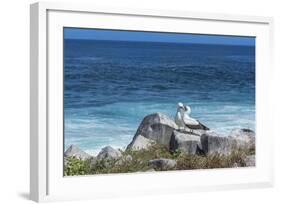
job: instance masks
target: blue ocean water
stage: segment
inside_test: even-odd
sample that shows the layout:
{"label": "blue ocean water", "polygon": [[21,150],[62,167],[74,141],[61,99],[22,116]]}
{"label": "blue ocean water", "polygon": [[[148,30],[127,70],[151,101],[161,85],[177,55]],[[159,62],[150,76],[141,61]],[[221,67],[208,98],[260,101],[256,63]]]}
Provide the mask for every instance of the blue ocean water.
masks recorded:
{"label": "blue ocean water", "polygon": [[108,41],[81,40],[64,40],[64,91],[65,149],[71,144],[77,145],[83,149],[95,154],[103,147],[109,145],[120,148],[124,148],[130,142],[143,118],[150,113],[162,112],[174,118],[176,111],[177,102],[187,103],[192,109],[191,116],[198,119],[204,124],[215,131],[225,134],[229,133],[233,128],[249,128],[255,130],[255,46],[247,46],[213,45],[142,42]]}

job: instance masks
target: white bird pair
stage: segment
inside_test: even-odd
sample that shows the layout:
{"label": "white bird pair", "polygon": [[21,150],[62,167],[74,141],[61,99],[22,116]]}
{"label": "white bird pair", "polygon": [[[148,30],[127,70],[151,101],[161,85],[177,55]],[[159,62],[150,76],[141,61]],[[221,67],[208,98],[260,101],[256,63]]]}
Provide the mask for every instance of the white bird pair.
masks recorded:
{"label": "white bird pair", "polygon": [[191,132],[192,132],[195,130],[209,130],[209,128],[204,125],[197,120],[189,116],[191,113],[191,108],[188,106],[180,102],[177,106],[177,112],[175,118],[175,122],[178,126],[180,130],[187,130]]}

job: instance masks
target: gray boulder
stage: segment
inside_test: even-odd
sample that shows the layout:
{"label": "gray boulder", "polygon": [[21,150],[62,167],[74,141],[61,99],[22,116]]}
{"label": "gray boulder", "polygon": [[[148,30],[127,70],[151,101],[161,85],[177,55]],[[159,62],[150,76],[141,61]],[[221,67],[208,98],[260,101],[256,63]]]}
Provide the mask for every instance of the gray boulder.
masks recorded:
{"label": "gray boulder", "polygon": [[255,166],[255,155],[250,155],[245,158],[245,163],[247,167],[250,167]]}
{"label": "gray boulder", "polygon": [[116,160],[122,157],[122,155],[120,151],[118,150],[116,150],[110,146],[107,146],[103,148],[102,149],[97,156],[97,160]]}
{"label": "gray boulder", "polygon": [[90,166],[91,168],[95,168],[97,163],[98,162],[97,157],[91,157],[89,161],[90,162]]}
{"label": "gray boulder", "polygon": [[138,128],[138,129],[132,141],[129,145],[128,147],[131,147],[140,135],[144,137],[145,138],[152,140],[159,144],[165,145],[165,146],[169,147],[171,136],[173,131],[178,128],[174,121],[164,114],[160,113],[155,113],[145,117]]}
{"label": "gray boulder", "polygon": [[161,159],[157,159],[151,160],[148,162],[150,166],[152,166],[154,169],[159,170],[170,170],[176,167],[177,164],[175,160],[171,159],[159,158]]}
{"label": "gray boulder", "polygon": [[148,149],[151,145],[155,144],[155,141],[149,139],[144,137],[141,135],[137,135],[134,139],[127,147],[127,149],[135,150]]}
{"label": "gray boulder", "polygon": [[233,150],[236,146],[236,142],[233,138],[229,137],[226,137],[214,134],[208,133],[210,134],[203,134],[201,137],[201,141],[202,149],[205,154],[216,154],[229,155]]}
{"label": "gray boulder", "polygon": [[126,163],[132,161],[133,159],[131,155],[125,155],[127,156],[123,156],[117,161],[116,161],[115,165],[117,166],[121,166]]}
{"label": "gray boulder", "polygon": [[198,150],[198,148],[201,148],[200,136],[189,133],[185,133],[177,131],[173,131],[170,142],[170,150],[174,152],[174,151],[178,150],[183,153],[188,154],[196,154]]}
{"label": "gray boulder", "polygon": [[91,158],[92,156],[82,150],[78,147],[74,145],[72,145],[65,151],[64,156],[67,157],[75,157],[79,159],[84,160]]}
{"label": "gray boulder", "polygon": [[256,148],[255,147],[255,132],[249,129],[233,129],[229,135],[229,137],[230,137],[236,140],[236,144],[237,148],[246,149]]}

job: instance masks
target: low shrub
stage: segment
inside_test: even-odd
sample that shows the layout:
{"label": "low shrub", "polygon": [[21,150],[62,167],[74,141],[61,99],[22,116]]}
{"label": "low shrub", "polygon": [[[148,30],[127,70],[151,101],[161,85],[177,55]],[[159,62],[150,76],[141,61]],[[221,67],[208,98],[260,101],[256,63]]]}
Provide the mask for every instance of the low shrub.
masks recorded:
{"label": "low shrub", "polygon": [[89,160],[82,160],[75,157],[69,157],[64,159],[65,160],[64,173],[65,176],[84,175],[90,174],[90,165]]}
{"label": "low shrub", "polygon": [[237,150],[233,152],[229,155],[221,155],[217,154],[209,155],[187,155],[182,153],[178,150],[172,153],[164,146],[160,145],[152,145],[149,149],[145,150],[132,151],[132,150],[121,151],[122,153],[122,158],[115,160],[101,160],[99,161],[90,159],[88,160],[82,160],[72,157],[65,159],[66,163],[64,173],[66,176],[99,174],[118,173],[143,172],[152,169],[148,162],[149,160],[161,158],[173,159],[177,161],[177,166],[172,170],[181,170],[202,169],[223,168],[238,167],[242,167],[246,166],[245,160],[246,156],[255,154],[255,150],[254,148],[247,150]]}

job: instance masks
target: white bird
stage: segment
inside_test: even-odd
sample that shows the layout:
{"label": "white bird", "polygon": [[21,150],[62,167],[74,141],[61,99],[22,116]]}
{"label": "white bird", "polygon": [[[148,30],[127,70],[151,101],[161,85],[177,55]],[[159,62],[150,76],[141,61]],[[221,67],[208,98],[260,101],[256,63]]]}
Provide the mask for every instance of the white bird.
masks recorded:
{"label": "white bird", "polygon": [[193,118],[192,119],[189,115],[191,114],[191,109],[190,107],[186,105],[185,107],[184,105],[185,111],[183,115],[183,121],[186,127],[187,127],[192,130],[198,130],[196,129],[205,130],[209,130],[209,128],[204,125],[197,120]]}
{"label": "white bird", "polygon": [[209,130],[209,128],[204,125],[197,120],[189,116],[191,112],[191,108],[188,106],[183,105],[183,103],[178,103],[177,107],[177,111],[175,119],[175,122],[178,126],[181,131],[181,129],[185,130],[185,128],[188,128],[192,133],[193,131],[194,130]]}
{"label": "white bird", "polygon": [[180,101],[177,106],[177,110],[175,118],[175,122],[178,126],[180,130],[185,128],[185,125],[183,119],[184,114],[185,110],[185,107],[184,106]]}

